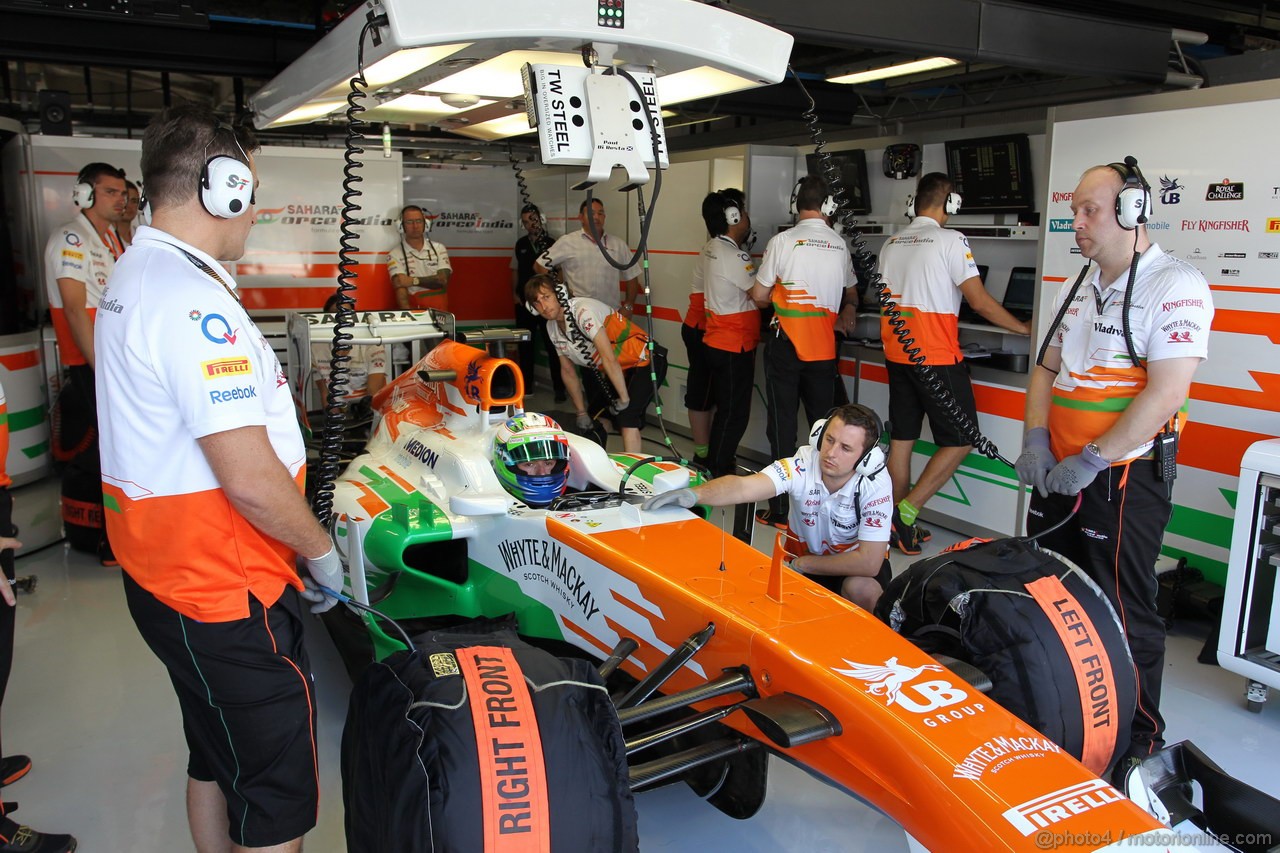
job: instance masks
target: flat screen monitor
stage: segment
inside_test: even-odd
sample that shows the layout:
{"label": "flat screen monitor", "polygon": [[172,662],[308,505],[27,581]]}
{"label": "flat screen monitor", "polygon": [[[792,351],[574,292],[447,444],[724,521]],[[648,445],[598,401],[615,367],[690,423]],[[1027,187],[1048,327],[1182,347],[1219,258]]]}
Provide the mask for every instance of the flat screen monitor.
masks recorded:
{"label": "flat screen monitor", "polygon": [[1003,213],[1029,211],[1034,207],[1029,139],[1025,133],[945,142],[948,173],[963,200],[960,213]]}
{"label": "flat screen monitor", "polygon": [[[845,198],[851,212],[856,215],[868,215],[871,211],[871,201],[865,151],[861,149],[843,151],[830,153],[831,161],[838,171],[844,191]],[[806,161],[808,174],[826,178],[818,154],[807,154]]]}
{"label": "flat screen monitor", "polygon": [[1002,302],[1003,307],[1012,313],[1023,313],[1030,314],[1033,309],[1036,286],[1036,271],[1034,267],[1014,267],[1011,272],[1009,281]]}
{"label": "flat screen monitor", "polygon": [[[960,322],[987,324],[987,321],[974,309],[969,304],[966,300],[962,298],[958,318]],[[977,264],[979,278],[985,283],[988,276],[989,266],[984,264]]]}

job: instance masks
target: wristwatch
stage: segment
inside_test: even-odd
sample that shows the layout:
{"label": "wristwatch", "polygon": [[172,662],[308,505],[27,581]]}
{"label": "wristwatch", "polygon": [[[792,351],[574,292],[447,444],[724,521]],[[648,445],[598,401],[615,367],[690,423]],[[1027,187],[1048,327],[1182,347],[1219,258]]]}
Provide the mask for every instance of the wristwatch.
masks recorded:
{"label": "wristwatch", "polygon": [[1103,457],[1097,444],[1093,442],[1090,442],[1083,447],[1083,453],[1090,455],[1095,457],[1104,463],[1109,465],[1110,461]]}

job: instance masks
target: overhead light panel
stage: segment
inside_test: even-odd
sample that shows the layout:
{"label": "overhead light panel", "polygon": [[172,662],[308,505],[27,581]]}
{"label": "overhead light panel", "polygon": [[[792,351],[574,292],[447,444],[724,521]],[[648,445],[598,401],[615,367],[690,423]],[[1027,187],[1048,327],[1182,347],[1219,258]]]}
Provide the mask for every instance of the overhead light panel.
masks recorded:
{"label": "overhead light panel", "polygon": [[470,42],[450,45],[439,45],[401,50],[382,59],[366,70],[365,77],[369,87],[377,88],[389,85],[412,75],[470,46]]}
{"label": "overhead light panel", "polygon": [[397,121],[409,123],[422,122],[453,115],[477,105],[490,104],[494,101],[476,99],[473,104],[461,106],[452,105],[439,96],[411,93],[395,98],[368,110],[364,116],[370,120]]}
{"label": "overhead light panel", "polygon": [[931,57],[908,62],[860,71],[827,78],[827,82],[841,84],[858,84],[935,70],[962,64],[962,61],[945,57]]}
{"label": "overhead light panel", "polygon": [[673,105],[693,100],[754,88],[757,84],[753,81],[737,75],[706,66],[699,67],[659,77],[657,83],[660,102],[665,105]]}

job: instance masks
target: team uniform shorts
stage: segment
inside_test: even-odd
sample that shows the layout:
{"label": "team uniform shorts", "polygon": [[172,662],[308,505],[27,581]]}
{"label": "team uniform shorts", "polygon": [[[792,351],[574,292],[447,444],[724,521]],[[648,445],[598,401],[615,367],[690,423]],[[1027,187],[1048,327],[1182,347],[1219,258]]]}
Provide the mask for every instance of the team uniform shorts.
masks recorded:
{"label": "team uniform shorts", "polygon": [[145,642],[167,668],[180,705],[189,753],[188,776],[197,781],[217,783],[226,800],[231,840],[244,847],[271,847],[298,838],[315,826],[318,806],[318,770],[315,729],[316,721],[312,675],[303,643],[303,626],[296,594],[288,589],[270,609],[249,594],[250,615],[245,619],[227,622],[199,622],[169,608],[122,571],[129,610]]}
{"label": "team uniform shorts", "polygon": [[[927,415],[934,442],[940,447],[962,447],[972,444],[954,423],[935,395],[925,384],[912,365],[895,362],[887,362],[889,385],[889,414],[891,438],[895,441],[913,441],[920,438],[923,420]],[[944,387],[949,389],[959,407],[976,426],[977,420],[976,405],[967,365],[963,362],[951,365],[929,365]]]}

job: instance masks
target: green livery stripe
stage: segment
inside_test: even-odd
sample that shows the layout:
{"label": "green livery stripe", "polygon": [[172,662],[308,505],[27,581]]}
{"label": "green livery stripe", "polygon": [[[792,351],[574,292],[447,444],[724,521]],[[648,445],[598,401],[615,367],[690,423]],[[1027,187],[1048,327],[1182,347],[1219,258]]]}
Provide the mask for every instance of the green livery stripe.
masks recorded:
{"label": "green livery stripe", "polygon": [[1233,519],[1190,507],[1175,505],[1166,532],[1211,545],[1230,548]]}
{"label": "green livery stripe", "polygon": [[44,441],[32,446],[21,449],[23,453],[28,459],[33,459],[48,453],[49,449],[49,441]]}
{"label": "green livery stripe", "polygon": [[1238,492],[1234,490],[1224,489],[1219,489],[1220,493],[1227,502],[1233,511],[1236,509],[1238,497]]}
{"label": "green livery stripe", "polygon": [[1180,558],[1185,558],[1189,566],[1201,571],[1206,580],[1224,587],[1227,573],[1227,564],[1221,561],[1209,558],[1197,553],[1174,547],[1166,546],[1161,548],[1161,554],[1175,559]]}
{"label": "green livery stripe", "polygon": [[118,502],[112,494],[103,493],[103,505],[104,509],[119,513],[122,512]]}
{"label": "green livery stripe", "polygon": [[775,304],[775,313],[780,316],[796,318],[811,317],[817,317],[822,318],[829,317],[830,313],[823,309],[810,310],[786,307],[779,306]]}
{"label": "green livery stripe", "polygon": [[[13,433],[45,423],[45,410],[42,405],[24,410],[9,412],[8,417],[9,428]],[[0,423],[3,422],[4,417],[0,415]]]}
{"label": "green livery stripe", "polygon": [[1057,395],[1053,395],[1052,405],[1075,410],[1090,411],[1120,412],[1125,411],[1133,398],[1110,398],[1099,401],[1089,401],[1077,400]]}

